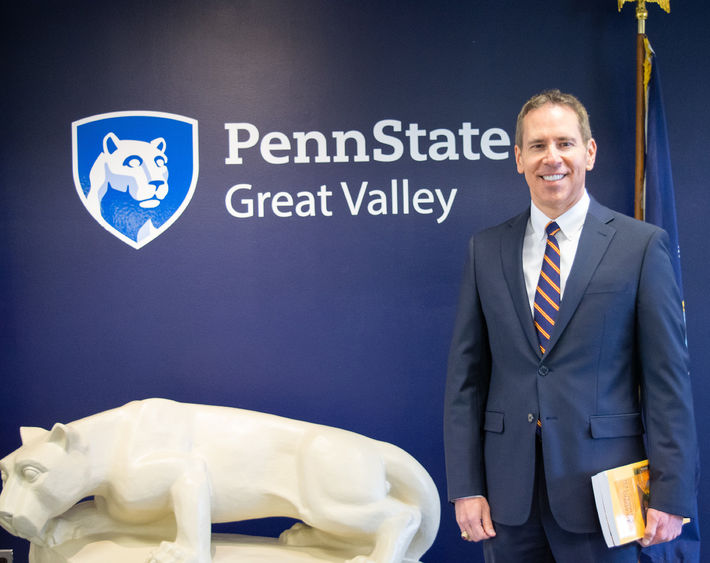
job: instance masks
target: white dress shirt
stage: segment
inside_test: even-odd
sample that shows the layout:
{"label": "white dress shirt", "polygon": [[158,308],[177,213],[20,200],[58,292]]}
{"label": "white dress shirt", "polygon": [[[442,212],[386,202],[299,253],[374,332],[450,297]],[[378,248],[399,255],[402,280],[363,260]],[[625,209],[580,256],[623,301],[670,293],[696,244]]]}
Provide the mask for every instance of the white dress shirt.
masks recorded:
{"label": "white dress shirt", "polygon": [[[522,261],[526,287],[529,299],[531,314],[534,309],[534,300],[543,260],[547,240],[546,226],[552,220],[531,202],[531,211],[525,235],[522,252]],[[555,235],[560,249],[561,259],[560,263],[561,279],[561,299],[563,299],[566,284],[576,253],[579,240],[589,206],[590,199],[586,189],[578,202],[555,220],[561,231]]]}

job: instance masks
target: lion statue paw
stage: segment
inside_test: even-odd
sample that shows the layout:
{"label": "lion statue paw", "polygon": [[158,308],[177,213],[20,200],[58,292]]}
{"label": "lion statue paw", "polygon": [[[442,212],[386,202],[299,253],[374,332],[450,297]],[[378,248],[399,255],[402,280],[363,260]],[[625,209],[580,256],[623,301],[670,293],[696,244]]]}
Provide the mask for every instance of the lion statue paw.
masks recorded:
{"label": "lion statue paw", "polygon": [[203,563],[193,551],[173,542],[162,541],[157,550],[151,553],[145,563]]}

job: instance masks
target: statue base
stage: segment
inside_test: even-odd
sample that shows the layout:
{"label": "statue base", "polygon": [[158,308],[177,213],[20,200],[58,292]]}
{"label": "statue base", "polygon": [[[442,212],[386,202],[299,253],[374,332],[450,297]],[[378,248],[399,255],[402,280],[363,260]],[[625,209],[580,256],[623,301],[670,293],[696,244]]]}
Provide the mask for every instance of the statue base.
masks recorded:
{"label": "statue base", "polygon": [[[278,542],[277,538],[270,538],[230,534],[212,534],[212,563],[272,563],[276,561],[280,563],[343,563],[359,554],[351,552],[330,548],[288,546]],[[158,547],[159,541],[131,536],[107,535],[71,540],[52,548],[41,547],[30,544],[29,563],[146,563],[150,553]]]}

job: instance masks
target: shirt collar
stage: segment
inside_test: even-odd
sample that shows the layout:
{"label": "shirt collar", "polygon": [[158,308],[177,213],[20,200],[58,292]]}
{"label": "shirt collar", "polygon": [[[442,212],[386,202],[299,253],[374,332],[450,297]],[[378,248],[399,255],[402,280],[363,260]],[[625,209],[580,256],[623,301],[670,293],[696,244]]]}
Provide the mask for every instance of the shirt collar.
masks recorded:
{"label": "shirt collar", "polygon": [[[588,210],[590,203],[590,198],[585,188],[579,201],[555,220],[560,228],[562,235],[568,239],[572,239],[578,236],[583,226]],[[547,236],[545,229],[547,225],[552,219],[548,218],[531,200],[530,221],[535,237],[541,240]]]}

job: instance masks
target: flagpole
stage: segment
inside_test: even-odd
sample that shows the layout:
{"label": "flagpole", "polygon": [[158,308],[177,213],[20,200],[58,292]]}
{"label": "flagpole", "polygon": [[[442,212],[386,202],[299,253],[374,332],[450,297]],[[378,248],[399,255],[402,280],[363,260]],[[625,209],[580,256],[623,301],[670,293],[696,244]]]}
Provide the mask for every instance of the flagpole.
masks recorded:
{"label": "flagpole", "polygon": [[644,220],[644,206],[645,156],[646,148],[645,137],[646,91],[644,77],[645,45],[645,25],[648,15],[645,2],[657,2],[666,12],[670,11],[669,0],[618,0],[618,10],[621,11],[623,4],[630,1],[636,1],[637,36],[636,45],[636,120],[635,143],[635,170],[634,193],[634,218]]}
{"label": "flagpole", "polygon": [[638,19],[638,28],[636,46],[636,117],[635,140],[635,170],[634,193],[634,218],[644,220],[643,198],[645,171],[645,122],[646,106],[644,82],[644,72],[643,65],[645,57],[644,41],[645,37],[645,16],[644,19]]}

